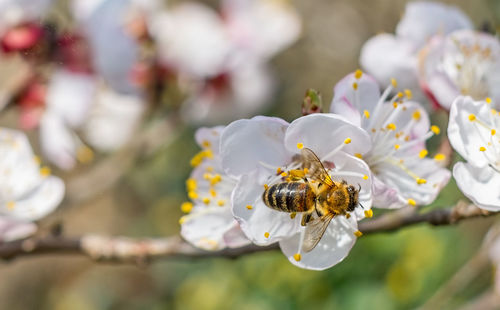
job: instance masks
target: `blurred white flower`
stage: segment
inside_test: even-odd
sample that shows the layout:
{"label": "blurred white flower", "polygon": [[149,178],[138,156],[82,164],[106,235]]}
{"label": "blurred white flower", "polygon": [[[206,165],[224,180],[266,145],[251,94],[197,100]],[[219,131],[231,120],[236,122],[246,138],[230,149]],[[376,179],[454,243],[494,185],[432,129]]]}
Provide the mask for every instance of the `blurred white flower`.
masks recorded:
{"label": "blurred white flower", "polygon": [[334,87],[334,97],[330,108],[331,112],[343,115],[352,122],[366,130],[371,137],[372,147],[365,153],[355,154],[368,164],[373,175],[373,184],[374,206],[381,208],[398,208],[409,205],[423,205],[431,203],[449,180],[450,172],[438,163],[445,158],[443,154],[438,154],[432,159],[426,157],[428,153],[425,146],[425,141],[441,131],[437,126],[430,126],[427,113],[419,103],[410,101],[412,93],[406,89],[404,95],[401,91],[391,98],[389,96],[394,87],[392,84],[381,95],[378,85],[374,79],[359,70],[347,76]]}
{"label": "blurred white flower", "polygon": [[500,161],[500,116],[496,110],[492,108],[492,101],[489,97],[484,101],[476,101],[469,97],[459,96],[452,104],[450,112],[450,119],[448,129],[448,135],[452,146],[467,162],[460,162],[454,165],[453,175],[460,190],[480,208],[491,211],[500,211]]}
{"label": "blurred white flower", "polygon": [[224,126],[209,128],[200,128],[196,133],[196,140],[202,150],[192,158],[191,164],[194,168],[190,177],[186,182],[189,197],[192,202],[185,202],[181,207],[183,212],[190,213],[181,218],[181,234],[183,238],[198,247],[207,250],[218,250],[228,247],[239,247],[250,243],[241,230],[238,223],[234,218],[231,211],[231,195],[235,187],[237,179],[226,175],[222,169],[219,151],[220,135]]}
{"label": "blurred white flower", "polygon": [[34,232],[34,226],[28,222],[40,219],[54,210],[62,201],[64,194],[64,184],[61,179],[50,175],[50,170],[45,167],[40,167],[39,159],[34,155],[27,138],[22,132],[10,129],[0,128],[0,135],[0,188],[0,240],[5,241],[24,237]]}
{"label": "blurred white flower", "polygon": [[151,33],[158,44],[161,63],[177,75],[180,88],[189,95],[183,110],[184,117],[192,121],[218,123],[230,118],[241,117],[257,112],[270,98],[275,83],[267,67],[268,59],[288,46],[296,40],[300,32],[300,21],[293,9],[284,4],[271,1],[250,1],[233,0],[222,2],[220,14],[205,5],[194,3],[184,3],[155,16],[152,23]]}
{"label": "blurred white flower", "polygon": [[83,127],[85,141],[89,143],[92,147],[104,152],[113,151],[121,147],[130,140],[140,124],[146,104],[138,95],[121,94],[105,87],[100,87],[97,92],[89,115]]}
{"label": "blurred white flower", "polygon": [[361,188],[359,200],[369,215],[371,204],[371,182],[369,178],[369,169],[363,161],[351,155],[358,152],[367,152],[370,148],[371,142],[365,131],[349,123],[340,116],[330,114],[314,114],[297,119],[290,124],[278,118],[260,117],[235,121],[226,127],[222,134],[220,147],[222,166],[227,174],[239,179],[232,197],[233,214],[240,224],[243,231],[250,240],[259,245],[267,245],[278,241],[283,252],[293,264],[303,268],[322,270],[337,264],[345,258],[356,241],[357,232],[357,222],[366,216],[361,208],[356,208],[350,217],[338,216],[332,220],[318,245],[311,252],[303,253],[301,249],[305,229],[301,224],[301,216],[274,210],[266,206],[262,198],[265,188],[282,180],[282,173],[299,168],[300,164],[293,157],[300,152],[299,148],[306,147],[314,151],[325,164],[334,179],[343,179],[352,184],[359,184]]}
{"label": "blurred white flower", "polygon": [[31,22],[38,22],[42,16],[46,13],[52,2],[52,0],[0,0],[0,33],[2,33],[9,28],[21,24]]}
{"label": "blurred white flower", "polygon": [[390,86],[391,78],[396,78],[401,87],[411,89],[418,101],[426,98],[420,89],[418,75],[418,55],[421,48],[435,35],[445,35],[455,30],[462,29],[472,29],[472,24],[468,17],[456,7],[437,2],[415,1],[407,4],[404,15],[397,26],[395,35],[386,33],[377,35],[367,41],[362,48],[360,58],[361,67],[370,74],[384,87]]}
{"label": "blurred white flower", "polygon": [[500,82],[500,43],[497,37],[489,34],[468,30],[462,30],[451,33],[446,37],[436,37],[421,51],[420,70],[422,85],[442,107],[449,109],[456,97],[460,95],[470,96],[476,100],[482,100],[486,97],[491,97],[496,103],[500,103],[500,90],[498,86]]}

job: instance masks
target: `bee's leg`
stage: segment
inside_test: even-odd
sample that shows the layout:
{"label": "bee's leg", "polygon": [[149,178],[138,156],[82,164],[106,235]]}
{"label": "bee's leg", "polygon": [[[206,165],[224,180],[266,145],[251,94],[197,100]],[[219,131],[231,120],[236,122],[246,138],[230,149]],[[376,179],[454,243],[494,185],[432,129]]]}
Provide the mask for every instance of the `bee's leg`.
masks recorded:
{"label": "bee's leg", "polygon": [[312,212],[308,212],[306,213],[302,216],[301,223],[302,226],[306,226],[307,223],[311,220],[313,212],[312,214]]}

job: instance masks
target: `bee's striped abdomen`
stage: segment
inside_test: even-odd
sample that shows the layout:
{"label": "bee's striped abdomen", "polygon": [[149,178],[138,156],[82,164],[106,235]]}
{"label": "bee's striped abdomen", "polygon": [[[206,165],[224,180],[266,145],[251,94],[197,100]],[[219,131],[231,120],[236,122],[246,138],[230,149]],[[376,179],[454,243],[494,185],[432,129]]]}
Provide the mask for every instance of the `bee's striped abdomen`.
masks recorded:
{"label": "bee's striped abdomen", "polygon": [[284,182],[275,184],[266,189],[263,194],[263,202],[269,207],[276,210],[286,212],[306,212],[314,203],[315,195],[308,184],[300,182]]}

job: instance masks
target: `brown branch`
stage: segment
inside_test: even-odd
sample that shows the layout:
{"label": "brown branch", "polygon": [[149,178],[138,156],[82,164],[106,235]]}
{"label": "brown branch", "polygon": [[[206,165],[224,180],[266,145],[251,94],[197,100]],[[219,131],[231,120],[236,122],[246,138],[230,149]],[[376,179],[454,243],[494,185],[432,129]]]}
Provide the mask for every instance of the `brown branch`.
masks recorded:
{"label": "brown branch", "polygon": [[[87,256],[96,261],[127,262],[140,264],[153,259],[166,258],[186,258],[217,257],[236,258],[246,254],[277,249],[279,245],[261,246],[251,245],[238,248],[227,249],[213,252],[200,250],[187,243],[177,236],[164,238],[137,239],[124,237],[113,237],[94,235],[87,235],[82,237],[71,238],[56,236],[50,236],[0,243],[0,258],[9,260],[21,256],[44,254],[75,254]],[[461,203],[450,209],[440,209],[421,214],[416,213],[415,209],[403,209],[383,215],[376,219],[363,222],[359,226],[361,231],[366,234],[392,231],[420,223],[427,223],[433,225],[448,225],[457,223],[463,220],[477,217],[494,215],[495,213],[487,212],[474,206]]]}

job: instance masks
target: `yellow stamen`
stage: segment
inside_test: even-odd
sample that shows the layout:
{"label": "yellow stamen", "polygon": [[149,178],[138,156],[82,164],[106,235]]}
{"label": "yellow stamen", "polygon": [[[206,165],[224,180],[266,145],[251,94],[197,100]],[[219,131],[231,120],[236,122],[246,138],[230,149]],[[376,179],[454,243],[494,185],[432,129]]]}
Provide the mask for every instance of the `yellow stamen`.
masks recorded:
{"label": "yellow stamen", "polygon": [[364,110],[363,113],[366,119],[369,119],[370,117],[370,112],[368,110]]}
{"label": "yellow stamen", "polygon": [[210,141],[205,140],[205,141],[202,142],[202,147],[207,148],[209,148],[211,145]]}
{"label": "yellow stamen", "polygon": [[303,170],[293,169],[295,170],[290,170],[290,172],[289,172],[291,177],[296,178],[304,178],[305,176],[305,172]]}
{"label": "yellow stamen", "polygon": [[270,235],[269,232],[265,232],[264,235],[265,238],[269,238]]}
{"label": "yellow stamen", "polygon": [[408,204],[412,206],[416,206],[416,201],[415,200],[410,198],[410,199],[407,200]]}
{"label": "yellow stamen", "polygon": [[356,79],[360,79],[362,77],[363,73],[360,69],[359,69],[355,71],[354,75]]}
{"label": "yellow stamen", "polygon": [[393,123],[388,124],[386,127],[388,130],[396,130],[396,125]]}
{"label": "yellow stamen", "polygon": [[277,174],[280,174],[284,171],[280,168],[282,167],[278,167],[276,171]]}
{"label": "yellow stamen", "polygon": [[345,214],[346,219],[348,219],[352,216],[348,213]]}
{"label": "yellow stamen", "polygon": [[432,127],[431,125],[431,130],[434,134],[439,135],[440,133],[440,128],[438,126],[434,125]]}
{"label": "yellow stamen", "polygon": [[356,90],[358,89],[358,85],[355,81],[352,85],[353,89]]}
{"label": "yellow stamen", "polygon": [[488,97],[484,100],[489,104],[491,104],[492,101],[491,98]]}
{"label": "yellow stamen", "polygon": [[304,174],[307,174],[309,171],[309,169],[307,168],[302,169],[304,170]]}
{"label": "yellow stamen", "polygon": [[407,89],[404,90],[404,91],[407,98],[408,99],[412,99],[412,94],[411,90]]}
{"label": "yellow stamen", "polygon": [[187,219],[188,218],[184,216],[179,219],[179,223],[180,225],[184,224]]}
{"label": "yellow stamen", "polygon": [[368,175],[364,175],[363,178],[365,180],[367,180],[369,178]]}
{"label": "yellow stamen", "polygon": [[398,87],[397,86],[397,80],[395,78],[391,78],[391,83],[394,88]]}
{"label": "yellow stamen", "polygon": [[362,159],[362,154],[358,153],[355,153],[354,156],[360,159]]}
{"label": "yellow stamen", "polygon": [[434,160],[439,161],[446,159],[446,155],[442,154],[443,153],[439,153],[434,156]]}
{"label": "yellow stamen", "polygon": [[421,112],[419,110],[415,110],[417,111],[414,111],[412,117],[414,117],[412,118],[416,120],[420,120],[421,116]]}
{"label": "yellow stamen", "polygon": [[267,185],[269,184],[265,184],[263,185],[265,190],[267,190],[269,186]]}
{"label": "yellow stamen", "polygon": [[472,121],[476,120],[476,116],[474,114],[470,114],[468,118],[471,122]]}
{"label": "yellow stamen", "polygon": [[416,180],[417,184],[421,185],[422,184],[426,184],[427,182],[427,180],[422,178],[417,178]]}
{"label": "yellow stamen", "polygon": [[287,172],[282,172],[281,175],[282,177],[286,177],[288,175]]}
{"label": "yellow stamen", "polygon": [[370,208],[369,210],[366,210],[364,211],[365,217],[370,218],[374,217],[373,216],[373,212]]}
{"label": "yellow stamen", "polygon": [[296,217],[296,212],[292,212],[290,215],[290,218],[293,219]]}
{"label": "yellow stamen", "polygon": [[393,102],[393,106],[395,110],[398,106],[398,103],[397,102]]}
{"label": "yellow stamen", "polygon": [[221,207],[225,205],[226,201],[225,203],[225,200],[218,200],[217,202],[218,206],[222,206]]}
{"label": "yellow stamen", "polygon": [[190,199],[194,199],[193,200],[198,198],[198,194],[194,191],[190,191],[188,192],[188,196]]}
{"label": "yellow stamen", "polygon": [[297,147],[298,149],[302,149],[304,147],[303,143],[297,143]]}
{"label": "yellow stamen", "polygon": [[486,148],[483,146],[482,146],[478,149],[482,152],[486,151]]}
{"label": "yellow stamen", "polygon": [[426,157],[428,155],[428,151],[425,149],[421,150],[419,153],[419,157],[422,158]]}
{"label": "yellow stamen", "polygon": [[185,213],[190,213],[193,207],[193,204],[190,202],[185,202],[181,204],[181,211]]}
{"label": "yellow stamen", "polygon": [[40,172],[41,176],[46,177],[50,175],[51,173],[51,169],[49,167],[43,166],[45,167],[40,168]]}
{"label": "yellow stamen", "polygon": [[203,203],[207,204],[207,206],[210,202],[210,198],[206,197],[202,199]]}
{"label": "yellow stamen", "polygon": [[76,157],[79,162],[84,164],[87,163],[91,162],[94,158],[94,153],[89,147],[85,146],[81,146],[81,147],[77,149],[76,156]]}
{"label": "yellow stamen", "polygon": [[360,231],[358,230],[354,232],[354,235],[359,238],[360,237],[364,234]]}
{"label": "yellow stamen", "polygon": [[207,172],[213,172],[214,168],[211,166],[207,166],[206,169]]}
{"label": "yellow stamen", "polygon": [[301,254],[299,253],[297,253],[293,255],[294,258],[298,263],[301,259]]}
{"label": "yellow stamen", "polygon": [[190,192],[196,190],[197,186],[197,183],[195,179],[194,178],[190,178],[186,180],[186,187],[188,192]]}
{"label": "yellow stamen", "polygon": [[395,144],[394,147],[397,151],[400,147],[400,145],[399,144]]}
{"label": "yellow stamen", "polygon": [[245,207],[249,210],[252,210],[254,208],[250,205],[248,205]]}
{"label": "yellow stamen", "polygon": [[11,210],[15,208],[16,203],[13,201],[9,201],[8,203],[7,201],[7,205],[6,203],[8,209]]}
{"label": "yellow stamen", "polygon": [[349,144],[353,141],[349,138],[346,138],[344,141],[345,144]]}
{"label": "yellow stamen", "polygon": [[215,185],[221,181],[222,179],[222,178],[220,174],[216,174],[213,178],[210,179],[210,185]]}
{"label": "yellow stamen", "polygon": [[397,95],[398,98],[401,98],[405,95],[401,92],[398,92]]}
{"label": "yellow stamen", "polygon": [[212,188],[211,187],[210,192],[211,196],[214,197],[217,195],[216,191]]}
{"label": "yellow stamen", "polygon": [[491,129],[491,134],[493,137],[496,133],[496,130],[495,129]]}
{"label": "yellow stamen", "polygon": [[33,158],[33,159],[37,165],[40,165],[41,162],[40,157],[39,157],[35,155]]}

